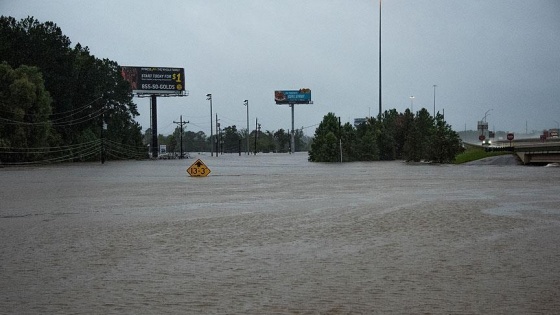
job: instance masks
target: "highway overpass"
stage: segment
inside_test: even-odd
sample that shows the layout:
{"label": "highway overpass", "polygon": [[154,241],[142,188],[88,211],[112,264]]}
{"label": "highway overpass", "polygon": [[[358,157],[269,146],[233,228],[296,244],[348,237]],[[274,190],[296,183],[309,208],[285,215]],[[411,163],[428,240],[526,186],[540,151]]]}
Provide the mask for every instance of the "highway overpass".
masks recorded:
{"label": "highway overpass", "polygon": [[[519,157],[519,158],[525,165],[530,164],[539,164],[560,163],[560,139],[556,138],[557,139],[548,139],[544,141],[537,139],[524,139],[509,141],[506,140],[494,142],[490,147],[484,146],[487,150],[510,150]],[[477,147],[484,147],[480,144],[476,144]]]}

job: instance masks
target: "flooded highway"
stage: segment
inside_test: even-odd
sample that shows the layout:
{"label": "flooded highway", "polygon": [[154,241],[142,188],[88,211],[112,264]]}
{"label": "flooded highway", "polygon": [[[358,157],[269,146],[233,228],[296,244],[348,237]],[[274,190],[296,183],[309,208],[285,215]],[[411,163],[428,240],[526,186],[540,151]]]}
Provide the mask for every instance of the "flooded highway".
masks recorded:
{"label": "flooded highway", "polygon": [[[389,314],[400,313],[459,314],[559,314],[560,308],[560,167],[407,164],[402,161],[334,164],[308,163],[306,153],[292,155],[284,154],[201,156],[186,160],[129,161],[4,168],[0,170],[0,314],[12,314]],[[206,178],[188,177],[186,169],[199,157],[213,172]]]}

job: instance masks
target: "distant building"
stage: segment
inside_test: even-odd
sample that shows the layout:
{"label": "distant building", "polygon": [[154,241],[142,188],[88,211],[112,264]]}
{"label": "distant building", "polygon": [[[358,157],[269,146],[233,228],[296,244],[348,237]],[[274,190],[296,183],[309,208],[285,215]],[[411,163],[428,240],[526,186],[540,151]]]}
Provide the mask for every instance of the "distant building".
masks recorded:
{"label": "distant building", "polygon": [[357,127],[362,124],[367,122],[367,118],[355,118],[354,121],[354,126]]}

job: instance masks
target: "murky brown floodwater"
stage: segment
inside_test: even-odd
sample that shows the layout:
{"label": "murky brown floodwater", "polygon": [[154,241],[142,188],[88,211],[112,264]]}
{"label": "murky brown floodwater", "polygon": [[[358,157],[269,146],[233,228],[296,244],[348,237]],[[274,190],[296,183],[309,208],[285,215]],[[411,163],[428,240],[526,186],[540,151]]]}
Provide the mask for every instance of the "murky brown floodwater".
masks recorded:
{"label": "murky brown floodwater", "polygon": [[401,162],[333,164],[307,163],[305,154],[279,155],[202,157],[213,173],[207,178],[188,178],[185,171],[194,160],[111,162],[0,169],[0,314],[10,314],[349,314],[425,313],[446,314],[560,314],[560,168],[512,166],[452,166],[408,165]]}

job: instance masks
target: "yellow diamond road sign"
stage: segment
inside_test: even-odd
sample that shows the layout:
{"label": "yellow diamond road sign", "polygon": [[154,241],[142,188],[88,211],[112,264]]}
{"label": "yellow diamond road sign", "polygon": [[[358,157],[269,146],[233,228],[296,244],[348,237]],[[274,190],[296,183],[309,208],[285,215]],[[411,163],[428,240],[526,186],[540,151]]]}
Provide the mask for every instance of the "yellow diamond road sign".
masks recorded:
{"label": "yellow diamond road sign", "polygon": [[206,177],[211,172],[209,168],[199,159],[191,165],[187,170],[187,172],[190,176],[197,177]]}

